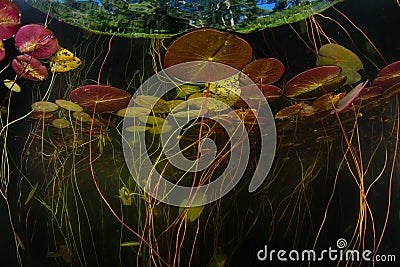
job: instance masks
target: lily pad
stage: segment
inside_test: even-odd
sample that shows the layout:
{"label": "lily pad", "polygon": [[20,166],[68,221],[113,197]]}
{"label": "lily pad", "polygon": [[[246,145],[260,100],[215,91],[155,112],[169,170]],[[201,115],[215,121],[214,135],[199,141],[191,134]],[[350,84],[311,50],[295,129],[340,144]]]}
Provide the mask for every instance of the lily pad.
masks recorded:
{"label": "lily pad", "polygon": [[154,125],[158,126],[163,125],[163,124],[165,121],[166,120],[160,117],[152,116],[140,116],[138,117],[140,121],[150,125]]}
{"label": "lily pad", "polygon": [[393,96],[399,93],[400,93],[400,82],[398,83],[397,83],[393,85],[384,91],[383,96],[384,98],[388,98]]}
{"label": "lily pad", "polygon": [[284,73],[285,69],[284,65],[278,59],[272,58],[264,58],[253,61],[247,65],[245,67],[242,72],[248,75],[250,79],[251,79],[256,83],[265,84],[269,84],[274,82],[280,79]]}
{"label": "lily pad", "polygon": [[300,102],[299,104],[295,104],[284,108],[277,112],[275,116],[276,119],[284,119],[293,117],[299,114],[299,113],[303,108],[302,104]]}
{"label": "lily pad", "polygon": [[81,111],[77,111],[72,114],[75,119],[82,122],[91,122],[92,118],[89,114]]}
{"label": "lily pad", "polygon": [[56,38],[50,30],[41,25],[35,24],[31,24],[23,26],[19,29],[15,36],[15,43],[17,47],[20,52],[37,58],[46,58],[51,56],[57,51],[58,47],[58,42]]}
{"label": "lily pad", "polygon": [[377,76],[373,81],[373,85],[378,86],[385,88],[387,88],[391,86],[400,82],[400,61],[397,61],[392,63],[380,70]]}
{"label": "lily pad", "polygon": [[194,93],[196,93],[201,91],[205,88],[203,88],[197,85],[184,84],[179,86],[176,89],[177,93],[177,97],[184,98]]}
{"label": "lily pad", "polygon": [[81,60],[68,50],[64,48],[59,48],[55,54],[49,60],[52,73],[53,72],[67,72],[75,69],[81,65]]}
{"label": "lily pad", "polygon": [[376,86],[372,86],[365,88],[360,94],[355,103],[359,104],[362,103],[367,103],[378,99],[381,98],[383,93],[384,93],[384,89],[382,87]]}
{"label": "lily pad", "polygon": [[139,132],[143,132],[149,130],[150,128],[149,126],[133,125],[135,126],[130,126],[125,128],[125,131],[130,132],[134,132],[132,133]]}
{"label": "lily pad", "polygon": [[18,76],[24,78],[34,81],[41,81],[46,79],[48,75],[48,71],[46,67],[42,65],[40,61],[33,57],[25,55],[18,55],[17,58],[12,61],[12,66],[14,70]]}
{"label": "lily pad", "polygon": [[67,100],[61,99],[59,99],[55,101],[56,104],[62,108],[63,108],[69,111],[79,111],[77,112],[83,111],[83,108],[79,105],[73,102]]}
{"label": "lily pad", "polygon": [[164,124],[151,127],[148,131],[152,134],[156,135],[159,134],[170,132],[173,128],[171,125],[164,123]]}
{"label": "lily pad", "polygon": [[13,1],[5,0],[1,0],[0,3],[0,39],[4,40],[7,39],[11,38],[18,30],[20,22],[20,12],[18,8],[14,3]]}
{"label": "lily pad", "polygon": [[350,50],[342,46],[337,44],[332,43],[323,45],[319,50],[317,65],[322,66],[328,66],[326,65],[335,66],[339,66],[341,69],[340,75],[348,77],[345,84],[351,84],[357,82],[361,80],[361,76],[357,71],[363,68],[363,64],[359,57]]}
{"label": "lily pad", "polygon": [[39,112],[51,112],[55,111],[60,107],[54,103],[45,101],[38,101],[40,102],[36,102],[31,105],[32,110]]}
{"label": "lily pad", "polygon": [[338,104],[338,102],[347,94],[344,92],[334,95],[328,94],[326,94],[318,98],[313,102],[312,107],[317,111],[324,111],[334,109],[332,108]]}
{"label": "lily pad", "polygon": [[323,66],[307,70],[299,74],[288,81],[284,87],[283,93],[288,97],[296,99],[305,99],[318,97],[323,95],[334,91],[341,87],[345,83],[346,77],[344,76],[338,76],[341,70],[340,67],[334,66]]}
{"label": "lily pad", "polygon": [[117,112],[117,116],[121,117],[132,118],[133,118],[146,115],[149,114],[150,110],[150,108],[142,107],[129,107],[122,109]]}
{"label": "lily pad", "polygon": [[21,87],[15,82],[17,81],[6,79],[4,81],[4,85],[9,89],[14,92],[21,92]]}
{"label": "lily pad", "polygon": [[57,118],[59,119],[54,119],[52,122],[53,127],[60,129],[62,129],[71,127],[70,121],[67,120],[62,118]]}
{"label": "lily pad", "polygon": [[349,108],[351,104],[355,101],[366,86],[368,82],[368,79],[366,82],[362,83],[359,84],[355,87],[349,92],[347,93],[345,97],[344,97],[339,101],[337,106],[335,107],[335,111],[340,112],[342,112]]}
{"label": "lily pad", "polygon": [[250,45],[243,39],[233,34],[209,28],[205,28],[190,32],[180,37],[169,46],[164,57],[164,64],[166,68],[181,63],[198,61],[196,64],[192,64],[190,68],[186,67],[181,71],[177,68],[174,69],[174,75],[182,80],[191,81],[199,81],[201,82],[208,81],[210,73],[222,76],[217,78],[213,77],[212,81],[224,79],[233,74],[229,72],[228,76],[224,76],[224,73],[215,73],[209,70],[210,66],[207,62],[216,62],[224,64],[240,70],[249,63],[252,57],[252,50]]}
{"label": "lily pad", "polygon": [[119,110],[127,107],[131,98],[131,94],[121,89],[115,87],[102,85],[87,85],[74,89],[70,94],[70,98],[74,101],[81,105],[84,109],[97,112],[110,112]]}

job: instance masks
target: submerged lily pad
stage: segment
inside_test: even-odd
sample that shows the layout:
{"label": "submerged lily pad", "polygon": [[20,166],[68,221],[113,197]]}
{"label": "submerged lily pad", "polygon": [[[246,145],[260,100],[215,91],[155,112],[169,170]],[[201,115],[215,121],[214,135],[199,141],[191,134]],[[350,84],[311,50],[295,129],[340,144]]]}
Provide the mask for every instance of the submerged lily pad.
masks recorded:
{"label": "submerged lily pad", "polygon": [[133,125],[135,126],[130,126],[125,128],[125,131],[130,132],[134,132],[132,133],[139,132],[143,132],[149,130],[150,128],[149,126]]}
{"label": "submerged lily pad", "polygon": [[6,79],[4,81],[4,85],[9,89],[14,92],[21,92],[21,87],[15,82],[17,81]]}
{"label": "submerged lily pad", "polygon": [[384,97],[386,98],[391,97],[399,93],[400,93],[400,82],[398,83],[397,83],[393,85],[384,91],[383,96]]}
{"label": "submerged lily pad", "polygon": [[36,24],[30,24],[24,26],[19,29],[15,36],[15,43],[17,47],[20,52],[37,58],[46,58],[51,56],[57,51],[58,47],[58,42],[56,38],[51,31],[47,29],[43,26]]}
{"label": "submerged lily pad", "polygon": [[[210,73],[210,65],[206,62],[218,62],[232,67],[240,71],[245,65],[249,63],[252,57],[252,48],[244,39],[232,34],[209,28],[205,28],[190,32],[182,36],[173,42],[167,49],[164,59],[165,68],[182,63],[198,61],[197,63],[183,69],[178,73],[179,69],[174,69],[174,75],[182,80],[193,81],[208,81]],[[212,79],[213,81],[223,79],[228,76],[223,76],[218,79]]]}
{"label": "submerged lily pad", "polygon": [[20,22],[20,12],[18,8],[14,3],[13,1],[7,0],[1,0],[0,3],[0,39],[4,40],[7,39],[11,38],[18,30]]}
{"label": "submerged lily pad", "polygon": [[317,111],[323,111],[330,110],[335,106],[336,106],[339,101],[344,97],[346,93],[344,92],[337,94],[332,96],[331,94],[326,94],[318,98],[313,102],[312,107]]}
{"label": "submerged lily pad", "polygon": [[60,129],[62,129],[71,127],[70,121],[67,120],[62,118],[57,118],[59,119],[54,119],[52,122],[53,127]]}
{"label": "submerged lily pad", "polygon": [[14,70],[18,76],[24,78],[34,81],[41,81],[46,79],[48,75],[48,71],[46,67],[42,65],[40,61],[33,57],[25,55],[18,55],[17,58],[12,61],[12,66]]}
{"label": "submerged lily pad", "polygon": [[69,111],[77,111],[79,112],[83,110],[83,108],[79,105],[73,102],[67,100],[61,99],[59,99],[55,101],[56,104],[62,108],[63,108]]}
{"label": "submerged lily pad", "polygon": [[366,86],[368,82],[368,79],[366,82],[362,83],[359,84],[355,87],[349,92],[347,93],[345,97],[344,97],[339,101],[337,106],[335,107],[335,111],[340,112],[342,112],[349,108],[351,104],[355,101]]}
{"label": "submerged lily pad", "polygon": [[377,76],[373,81],[373,85],[382,87],[386,88],[391,86],[399,82],[400,82],[400,61],[397,61],[392,63],[380,70]]}
{"label": "submerged lily pad", "polygon": [[151,110],[150,108],[142,107],[128,107],[123,109],[122,109],[117,112],[117,116],[121,117],[132,118],[133,118],[146,115],[149,114],[150,110]]}
{"label": "submerged lily pad", "polygon": [[268,84],[272,83],[280,79],[284,73],[285,69],[284,65],[278,59],[272,58],[264,58],[253,61],[247,65],[245,67],[242,72],[248,75],[255,83]]}
{"label": "submerged lily pad", "polygon": [[91,122],[92,118],[89,114],[81,111],[77,111],[72,114],[75,119],[82,122]]}
{"label": "submerged lily pad", "polygon": [[110,86],[98,85],[87,85],[74,89],[70,94],[70,98],[77,103],[87,110],[99,112],[110,112],[119,110],[127,107],[131,98],[131,94],[121,89],[114,87]]}
{"label": "submerged lily pad", "polygon": [[317,67],[303,72],[294,77],[285,84],[284,88],[283,93],[288,97],[296,99],[305,99],[318,97],[330,92],[334,91],[341,87],[345,83],[346,77],[344,76],[338,76],[341,70],[340,67],[334,66],[324,66],[322,67]]}
{"label": "submerged lily pad", "polygon": [[277,112],[275,116],[276,119],[284,119],[293,117],[297,115],[303,108],[302,104],[300,102],[299,104],[295,104],[284,108]]}
{"label": "submerged lily pad", "polygon": [[350,50],[342,46],[337,44],[332,43],[323,45],[319,50],[317,65],[321,66],[325,66],[329,65],[334,66],[338,66],[342,69],[339,75],[346,76],[346,84],[350,84],[355,83],[361,80],[361,76],[357,71],[363,68],[363,64],[359,57]]}
{"label": "submerged lily pad", "polygon": [[[197,193],[193,199],[189,201],[186,199],[183,200],[181,204],[179,209],[179,213],[181,214],[187,210],[187,213],[184,218],[190,222],[192,222],[199,218],[204,208],[204,207],[203,203],[206,201],[205,196],[204,194],[198,193]],[[189,208],[184,208],[187,207]]]}
{"label": "submerged lily pad", "polygon": [[40,102],[36,102],[31,105],[32,110],[39,112],[52,112],[57,110],[58,109],[58,105],[54,103],[45,101],[38,101]]}

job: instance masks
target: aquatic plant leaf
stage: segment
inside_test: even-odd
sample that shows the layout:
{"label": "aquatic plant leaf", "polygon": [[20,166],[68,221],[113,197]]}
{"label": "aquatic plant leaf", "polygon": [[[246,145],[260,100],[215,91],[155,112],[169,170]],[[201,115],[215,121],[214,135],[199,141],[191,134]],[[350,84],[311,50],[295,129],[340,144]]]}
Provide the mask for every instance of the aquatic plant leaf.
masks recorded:
{"label": "aquatic plant leaf", "polygon": [[158,126],[163,125],[163,124],[165,121],[165,119],[160,117],[152,116],[139,116],[138,118],[140,121],[150,125],[154,125]]}
{"label": "aquatic plant leaf", "polygon": [[50,68],[52,72],[67,72],[75,69],[81,65],[81,60],[68,50],[64,48],[59,48],[55,54],[51,57],[49,61],[50,63]]}
{"label": "aquatic plant leaf", "polygon": [[177,93],[177,97],[182,98],[184,98],[194,93],[196,93],[201,91],[205,88],[199,87],[201,86],[195,85],[184,84],[179,86],[176,89]]}
{"label": "aquatic plant leaf", "polygon": [[383,92],[384,94],[384,90],[382,87],[376,86],[372,86],[365,88],[360,94],[356,100],[355,103],[359,104],[364,103],[362,104],[367,103],[376,100],[382,97]]}
{"label": "aquatic plant leaf", "polygon": [[395,84],[390,87],[384,91],[383,96],[384,98],[388,98],[393,96],[399,93],[400,93],[400,82],[399,82]]}
{"label": "aquatic plant leaf", "polygon": [[125,247],[138,246],[140,245],[140,242],[136,241],[126,241],[128,242],[124,242],[120,244],[121,247]]}
{"label": "aquatic plant leaf", "polygon": [[127,187],[123,186],[123,187],[119,189],[119,197],[124,205],[129,206],[132,204],[132,195]]}
{"label": "aquatic plant leaf", "polygon": [[[186,68],[179,73],[174,73],[176,77],[180,78],[183,80],[195,81],[195,80],[204,82],[208,80],[210,74],[208,62],[218,62],[232,67],[240,71],[245,65],[249,63],[252,57],[252,50],[249,44],[243,39],[235,35],[217,30],[208,28],[204,28],[190,32],[180,37],[169,46],[164,57],[164,64],[166,68],[178,64],[186,62],[199,61],[198,65],[193,65],[191,69]],[[222,76],[218,79],[212,78],[213,81],[227,78]],[[233,74],[227,74],[230,76]]]}
{"label": "aquatic plant leaf", "polygon": [[56,38],[51,31],[45,28],[44,26],[36,24],[29,24],[24,26],[19,29],[15,36],[15,43],[17,47],[20,52],[37,58],[46,58],[51,56],[57,51],[58,47],[58,42]]}
{"label": "aquatic plant leaf", "polygon": [[70,97],[72,101],[76,102],[80,105],[87,110],[99,112],[110,112],[119,110],[127,107],[131,98],[131,94],[121,89],[115,87],[102,85],[85,85],[75,89],[70,93]]}
{"label": "aquatic plant leaf", "polygon": [[14,92],[21,92],[21,87],[15,82],[17,81],[6,79],[3,81],[5,86],[9,89]]}
{"label": "aquatic plant leaf", "polygon": [[259,59],[251,62],[245,66],[242,72],[248,75],[250,79],[251,79],[256,83],[269,84],[274,82],[280,79],[284,73],[285,69],[284,65],[278,59],[272,58],[262,58],[264,59]]}
{"label": "aquatic plant leaf", "polygon": [[296,116],[302,109],[302,104],[296,104],[289,106],[282,109],[276,113],[275,118],[278,119],[284,119]]}
{"label": "aquatic plant leaf", "polygon": [[363,68],[363,64],[359,57],[350,50],[340,45],[333,43],[323,45],[319,50],[317,65],[322,66],[328,66],[326,65],[335,66],[339,66],[341,69],[340,75],[348,77],[345,84],[351,84],[360,81],[361,77],[357,71]]}
{"label": "aquatic plant leaf", "polygon": [[62,118],[57,118],[59,119],[54,119],[52,122],[52,126],[59,129],[62,129],[71,127],[70,121],[67,120]]}
{"label": "aquatic plant leaf", "polygon": [[170,132],[173,128],[172,126],[166,123],[165,123],[161,125],[158,125],[151,127],[148,131],[152,134],[156,135],[165,133]]}
{"label": "aquatic plant leaf", "polygon": [[385,88],[387,88],[399,82],[400,82],[400,61],[396,61],[388,65],[379,71],[378,75],[377,76],[373,81],[373,85],[378,86]]}
{"label": "aquatic plant leaf", "polygon": [[138,107],[134,106],[136,107],[129,107],[122,109],[117,112],[117,116],[121,117],[132,118],[133,118],[146,115],[152,110],[150,108],[142,107]]}
{"label": "aquatic plant leaf", "polygon": [[0,39],[0,62],[4,59],[6,55],[3,41]]}
{"label": "aquatic plant leaf", "polygon": [[56,104],[51,102],[43,101],[39,101],[34,103],[31,105],[32,110],[39,112],[51,112],[55,111],[60,107]]}
{"label": "aquatic plant leaf", "polygon": [[331,110],[334,106],[338,105],[337,104],[346,94],[347,93],[343,92],[332,96],[331,94],[326,94],[318,98],[313,102],[312,107],[317,111],[322,111]]}
{"label": "aquatic plant leaf", "polygon": [[59,99],[55,101],[56,104],[62,108],[63,108],[69,111],[79,111],[77,112],[83,111],[83,108],[79,105],[76,103],[67,100],[61,99]]}
{"label": "aquatic plant leaf", "polygon": [[341,70],[340,67],[334,66],[323,66],[321,67],[317,67],[303,72],[294,77],[286,83],[283,90],[283,94],[290,98],[299,99],[304,99],[318,97],[330,92],[334,91],[341,87],[344,83],[347,77],[343,76],[338,76]]}
{"label": "aquatic plant leaf", "polygon": [[76,111],[72,114],[75,119],[82,122],[91,122],[92,118],[88,113]]}
{"label": "aquatic plant leaf", "polygon": [[358,84],[357,86],[352,89],[349,93],[347,93],[345,97],[344,97],[339,101],[337,106],[336,106],[334,111],[338,112],[342,112],[344,111],[351,106],[352,103],[356,100],[359,95],[364,89],[369,81],[368,80],[363,83]]}
{"label": "aquatic plant leaf", "polygon": [[36,192],[38,186],[38,182],[35,183],[37,184],[35,184],[30,192],[27,197],[25,201],[24,205],[28,204],[29,202],[32,198]]}
{"label": "aquatic plant leaf", "polygon": [[125,128],[125,131],[130,132],[134,132],[132,133],[139,132],[143,132],[150,129],[150,127],[149,126],[133,125],[135,126],[130,126]]}
{"label": "aquatic plant leaf", "polygon": [[179,209],[179,213],[181,214],[187,210],[187,212],[184,218],[190,222],[192,222],[199,218],[205,206],[201,205],[205,202],[205,195],[201,193],[197,193],[191,201],[188,201],[188,199],[184,199],[181,204]]}
{"label": "aquatic plant leaf", "polygon": [[7,39],[11,38],[18,30],[20,22],[20,12],[18,8],[14,3],[13,1],[7,0],[0,0],[0,39],[4,40]]}
{"label": "aquatic plant leaf", "polygon": [[46,67],[42,65],[40,61],[33,57],[25,55],[18,55],[12,62],[12,66],[14,70],[19,77],[25,78],[29,80],[36,81],[41,81],[46,79],[48,75],[48,71]]}

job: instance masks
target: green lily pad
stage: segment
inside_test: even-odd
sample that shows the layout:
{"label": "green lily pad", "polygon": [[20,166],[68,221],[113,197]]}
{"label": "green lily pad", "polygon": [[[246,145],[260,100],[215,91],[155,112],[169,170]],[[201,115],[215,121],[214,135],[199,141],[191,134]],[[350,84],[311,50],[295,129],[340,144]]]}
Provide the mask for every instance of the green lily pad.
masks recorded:
{"label": "green lily pad", "polygon": [[315,98],[334,91],[341,87],[346,81],[346,76],[338,76],[341,70],[340,67],[334,66],[323,66],[321,67],[317,67],[303,72],[294,77],[286,83],[284,87],[283,94],[288,97],[296,99],[304,99]]}
{"label": "green lily pad", "polygon": [[197,85],[184,84],[179,86],[176,89],[177,93],[177,97],[182,98],[184,98],[194,93],[196,93],[201,91],[205,88],[203,88]]}
{"label": "green lily pad", "polygon": [[165,119],[164,119],[160,117],[152,116],[139,116],[138,118],[140,121],[150,125],[157,125],[155,126],[163,125]]}
{"label": "green lily pad", "polygon": [[337,44],[332,43],[330,44],[325,44],[319,49],[319,53],[317,61],[317,65],[322,66],[339,66],[341,69],[340,75],[348,77],[345,84],[350,84],[358,82],[361,80],[361,76],[357,71],[363,68],[363,65],[359,57],[350,50],[342,46]]}
{"label": "green lily pad", "polygon": [[54,103],[45,101],[38,101],[40,102],[36,102],[31,105],[32,110],[40,112],[52,112],[57,110],[58,109],[58,105]]}

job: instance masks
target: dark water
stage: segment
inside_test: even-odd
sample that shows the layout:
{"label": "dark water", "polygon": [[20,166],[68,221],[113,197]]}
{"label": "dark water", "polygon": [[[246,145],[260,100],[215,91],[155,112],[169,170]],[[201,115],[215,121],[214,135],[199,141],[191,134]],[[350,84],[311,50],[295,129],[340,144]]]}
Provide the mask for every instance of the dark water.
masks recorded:
{"label": "dark water", "polygon": [[[191,262],[192,266],[207,266],[214,253],[223,252],[227,258],[226,266],[305,266],[309,263],[269,261],[262,262],[257,259],[257,252],[268,245],[268,249],[312,249],[333,190],[334,194],[329,205],[329,211],[315,249],[337,248],[336,242],[339,238],[352,239],[359,212],[359,191],[348,168],[339,164],[343,158],[343,141],[340,137],[331,143],[316,142],[310,135],[309,125],[303,125],[294,141],[281,132],[278,141],[279,147],[273,169],[263,187],[252,194],[246,192],[252,168],[251,163],[246,175],[237,188],[215,204],[207,205],[198,221],[200,226]],[[68,208],[72,231],[76,236],[63,237],[54,225],[48,210],[39,202],[31,200],[27,206],[23,204],[30,190],[21,174],[17,170],[11,173],[8,197],[15,229],[25,246],[21,253],[23,266],[136,266],[137,247],[119,248],[121,234],[124,242],[138,239],[123,228],[100,198],[91,179],[86,152],[73,161],[66,161],[64,167],[65,177],[71,177],[68,171],[75,165],[78,181],[66,180],[56,185],[67,189],[65,204]],[[395,158],[394,170],[391,174],[396,139],[392,128],[397,115],[394,97],[388,106],[365,112],[359,123],[363,159],[365,163],[374,155],[369,172],[364,178],[368,185],[379,174],[385,163],[385,154],[389,159],[381,178],[369,193],[368,198],[376,232],[376,237],[380,237],[387,208],[389,179],[392,178],[392,194],[389,218],[378,254],[394,254],[399,262],[400,224],[399,158]],[[382,53],[388,63],[399,60],[400,50],[398,31],[400,8],[394,0],[368,1],[348,0],[335,6],[365,33]],[[79,57],[86,61],[77,75],[59,77],[56,81],[54,99],[64,96],[74,88],[97,79],[98,71],[105,56],[110,37],[94,35],[51,19],[48,25],[63,47],[74,49]],[[296,74],[315,66],[315,56],[288,25],[246,35],[240,34],[253,48],[255,58],[272,57],[280,59],[285,64],[285,74],[278,84],[282,85]],[[112,41],[112,48],[103,69],[101,83],[127,89],[132,91],[140,85],[142,80],[153,74],[148,48],[152,42],[147,39],[133,40],[115,37]],[[135,229],[141,228],[140,221],[147,216],[144,207],[121,206],[116,196],[121,185],[118,176],[129,177],[116,139],[114,151],[107,145],[103,155],[94,164],[99,183],[105,196],[119,214],[123,214],[125,223]],[[316,17],[324,30],[332,39],[360,55],[364,65],[363,78],[373,78],[378,70],[369,60],[381,68],[386,65],[376,53],[371,52],[363,35],[333,9],[322,14],[337,20],[349,33],[353,41],[331,21]],[[34,183],[50,179],[58,169],[53,166],[43,165],[40,158],[22,155],[26,137],[32,130],[32,122],[24,121],[10,128],[9,143],[13,167],[26,167],[21,170]],[[17,266],[16,252],[4,199],[0,203],[1,239],[0,263],[5,266]],[[17,118],[30,110],[30,104],[43,96],[48,80],[40,84],[24,81],[21,86],[31,89],[14,96],[10,109],[11,118]],[[154,231],[160,235],[179,214],[178,209],[160,204],[154,210]],[[176,252],[174,237],[183,232],[175,226],[159,239],[159,253],[166,259]],[[181,266],[188,266],[197,227],[197,222],[187,224],[185,241],[181,248]],[[16,1],[21,10],[23,24],[45,22],[45,15],[29,7],[22,1]],[[73,239],[79,255],[48,257],[48,252],[61,251],[61,245]],[[371,218],[367,217],[363,246],[370,250],[377,241],[373,240]],[[310,262],[312,266],[337,266],[337,261]],[[289,103],[283,100],[270,106],[274,113]],[[376,123],[368,118],[381,114],[386,124]],[[153,266],[144,255],[138,260],[140,266]],[[30,149],[32,155],[41,149],[41,142],[36,142]],[[307,168],[311,173],[303,188],[301,181]],[[376,266],[398,266],[394,263],[376,263]],[[139,253],[149,255],[148,247],[144,246]],[[71,188],[79,188],[82,196],[78,197]],[[1,78],[13,75],[8,71],[0,74]],[[293,28],[300,32],[300,24],[293,24]],[[16,50],[7,55],[9,59],[17,54]],[[340,135],[341,131],[333,130],[332,135]],[[382,140],[375,154],[373,148]],[[47,192],[45,183],[40,192]],[[131,178],[129,188],[135,188]],[[369,266],[365,261],[360,266]],[[6,42],[8,49],[13,45]]]}

